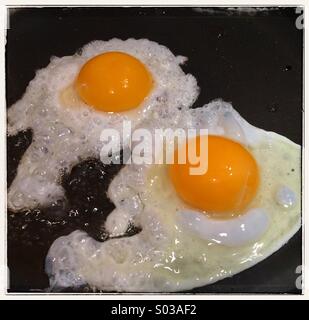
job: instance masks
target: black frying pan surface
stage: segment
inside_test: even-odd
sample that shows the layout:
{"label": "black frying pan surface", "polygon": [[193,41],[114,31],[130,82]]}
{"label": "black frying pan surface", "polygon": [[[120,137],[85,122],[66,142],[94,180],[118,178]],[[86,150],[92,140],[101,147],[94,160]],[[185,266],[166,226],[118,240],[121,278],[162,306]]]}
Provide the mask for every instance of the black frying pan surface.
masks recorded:
{"label": "black frying pan surface", "polygon": [[[147,38],[169,47],[175,55],[186,55],[189,59],[183,70],[191,73],[197,78],[201,91],[195,107],[200,106],[218,97],[230,101],[245,119],[255,126],[284,135],[297,143],[302,144],[302,57],[303,31],[296,28],[295,23],[297,16],[293,7],[255,13],[251,11],[243,12],[215,8],[201,12],[192,8],[122,8],[112,7],[108,8],[27,8],[10,10],[6,52],[6,94],[8,107],[20,98],[37,69],[47,66],[51,56],[73,55],[76,50],[92,40],[108,40],[114,37],[124,39],[131,38]],[[72,170],[64,175],[62,183],[66,191],[67,203],[61,203],[57,206],[19,213],[8,212],[8,261],[10,272],[10,292],[40,292],[48,288],[48,279],[44,271],[44,260],[49,247],[56,238],[78,229],[85,230],[97,240],[104,241],[109,237],[106,232],[98,227],[114,207],[104,195],[110,181],[119,170],[120,166],[104,166],[96,159],[88,159],[75,166]],[[270,257],[244,272],[211,285],[191,290],[191,293],[299,293],[294,283],[299,275],[294,271],[301,262],[301,232],[298,232],[287,244]],[[13,179],[21,156],[32,141],[31,129],[8,139],[8,186]],[[140,231],[131,225],[126,237]],[[66,291],[88,292],[87,288],[70,289]]]}

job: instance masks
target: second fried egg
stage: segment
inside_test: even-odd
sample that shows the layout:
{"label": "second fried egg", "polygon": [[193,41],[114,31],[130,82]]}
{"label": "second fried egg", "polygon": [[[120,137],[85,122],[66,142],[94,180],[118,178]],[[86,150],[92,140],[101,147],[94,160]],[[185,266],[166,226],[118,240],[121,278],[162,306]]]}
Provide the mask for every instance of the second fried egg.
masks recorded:
{"label": "second fried egg", "polygon": [[[113,238],[103,243],[96,242],[84,232],[76,231],[67,236],[58,238],[50,248],[46,261],[46,270],[50,278],[51,287],[77,287],[85,284],[94,289],[109,291],[152,292],[166,292],[186,290],[211,283],[244,270],[264,259],[277,250],[294,235],[300,226],[300,169],[300,147],[291,141],[280,135],[262,130],[247,123],[228,103],[218,100],[198,109],[184,111],[176,126],[186,128],[207,128],[209,132],[209,172],[210,176],[194,178],[187,176],[185,170],[176,167],[173,174],[169,165],[126,165],[111,183],[107,193],[117,208],[108,216],[105,227]],[[143,230],[138,234],[131,237],[119,238],[126,230],[130,222]],[[155,126],[159,128],[173,128],[171,119],[159,119]],[[229,176],[229,172],[237,177]],[[248,174],[247,180],[243,174]]]}

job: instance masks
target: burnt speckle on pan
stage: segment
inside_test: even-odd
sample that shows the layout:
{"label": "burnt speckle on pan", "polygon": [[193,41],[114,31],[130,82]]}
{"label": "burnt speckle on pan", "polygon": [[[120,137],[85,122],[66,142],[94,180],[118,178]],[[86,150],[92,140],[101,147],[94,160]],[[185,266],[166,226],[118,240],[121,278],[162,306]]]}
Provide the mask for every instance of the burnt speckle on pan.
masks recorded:
{"label": "burnt speckle on pan", "polygon": [[[303,31],[295,27],[297,16],[294,8],[273,8],[269,10],[249,10],[214,8],[131,8],[96,8],[27,8],[10,11],[6,50],[6,98],[8,107],[21,97],[36,70],[46,66],[52,56],[72,55],[85,44],[93,40],[108,40],[112,38],[147,38],[166,46],[175,54],[181,54],[189,58],[183,69],[197,78],[201,91],[194,107],[201,106],[216,97],[231,101],[243,117],[255,126],[282,134],[298,144],[302,143],[302,48]],[[8,235],[7,248],[10,279],[10,292],[32,292],[48,290],[48,278],[44,270],[45,257],[54,240],[77,229],[84,230],[97,241],[106,241],[110,237],[101,226],[114,207],[105,194],[110,182],[120,169],[120,165],[104,165],[97,159],[83,159],[68,172],[63,173],[61,182],[66,192],[66,199],[49,207],[23,212],[8,212],[7,225]],[[297,278],[296,267],[301,264],[301,230],[280,250],[257,265],[241,273],[208,286],[195,289],[187,292],[202,293],[210,292],[223,293],[249,292],[254,293],[301,293],[294,285]],[[9,187],[15,176],[19,161],[32,141],[31,128],[7,139],[7,181]],[[77,288],[68,288],[63,292],[93,292],[89,287]],[[142,230],[131,225],[124,236],[132,236]]]}

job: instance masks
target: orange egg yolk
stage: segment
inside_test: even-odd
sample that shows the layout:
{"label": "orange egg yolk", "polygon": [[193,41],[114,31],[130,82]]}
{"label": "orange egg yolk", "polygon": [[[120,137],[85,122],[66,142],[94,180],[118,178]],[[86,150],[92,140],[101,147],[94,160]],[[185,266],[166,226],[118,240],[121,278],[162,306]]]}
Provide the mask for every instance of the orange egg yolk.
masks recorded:
{"label": "orange egg yolk", "polygon": [[87,105],[91,106],[100,111],[111,112],[120,112],[132,109],[138,107],[148,95],[153,85],[152,76],[145,66],[136,58],[128,54],[120,52],[108,52],[96,56],[85,63],[81,69],[76,80],[75,87],[79,96]]}
{"label": "orange egg yolk", "polygon": [[208,138],[208,148],[201,149],[200,139],[206,139],[207,136],[200,136],[196,137],[196,151],[197,155],[208,153],[208,169],[205,174],[197,175],[190,174],[190,167],[192,167],[188,159],[188,145],[194,138],[187,140],[185,145],[187,158],[184,164],[177,163],[178,155],[178,150],[176,150],[174,155],[175,163],[169,166],[169,175],[177,193],[186,203],[195,208],[224,218],[240,214],[248,205],[255,195],[259,184],[259,170],[256,161],[248,150],[240,144],[232,140],[222,137],[209,135]]}

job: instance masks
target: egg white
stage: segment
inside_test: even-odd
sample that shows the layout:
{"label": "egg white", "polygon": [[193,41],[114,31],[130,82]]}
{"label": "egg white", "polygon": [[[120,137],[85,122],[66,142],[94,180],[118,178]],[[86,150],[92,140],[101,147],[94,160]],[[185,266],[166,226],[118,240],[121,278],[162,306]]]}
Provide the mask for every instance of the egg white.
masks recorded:
{"label": "egg white", "polygon": [[[62,171],[69,169],[81,160],[90,157],[99,157],[102,146],[102,142],[98,139],[103,128],[112,128],[121,131],[123,120],[131,120],[133,128],[145,118],[170,117],[178,109],[187,109],[197,98],[199,90],[196,80],[192,75],[184,73],[180,67],[187,59],[181,56],[174,56],[170,50],[166,47],[145,39],[138,40],[130,39],[124,41],[117,39],[106,41],[95,41],[86,45],[74,55],[60,58],[53,57],[48,66],[36,72],[36,76],[29,84],[23,97],[8,109],[8,134],[13,135],[22,130],[31,128],[33,132],[33,141],[23,156],[18,168],[16,176],[8,192],[8,207],[13,210],[29,209],[50,204],[55,201],[64,197],[64,190],[59,184],[59,179]],[[77,99],[71,89],[80,69],[87,60],[99,54],[111,51],[121,51],[132,55],[140,60],[150,71],[154,80],[154,87],[149,96],[135,109],[128,112],[116,113],[99,112]]]}
{"label": "egg white", "polygon": [[[167,175],[166,165],[126,165],[111,183],[107,193],[117,208],[110,214],[105,226],[112,236],[120,236],[131,222],[143,229],[140,233],[131,237],[111,239],[103,243],[96,242],[84,232],[76,231],[67,236],[58,238],[50,248],[46,261],[46,270],[50,278],[51,288],[70,286],[74,287],[86,284],[94,289],[108,291],[145,292],[169,292],[186,290],[211,283],[235,274],[261,261],[277,250],[293,236],[299,228],[301,219],[300,210],[301,185],[300,180],[300,146],[280,135],[257,128],[247,123],[228,103],[217,100],[201,108],[182,112],[177,124],[171,119],[158,119],[153,125],[159,127],[173,127],[196,128],[207,128],[211,134],[222,135],[241,142],[251,151],[260,168],[260,187],[248,210],[263,210],[267,216],[267,227],[261,233],[250,238],[250,231],[245,241],[239,242],[236,233],[236,242],[219,242],[204,237],[205,232],[193,232],[189,225],[179,224],[178,214],[192,209],[182,202],[175,192]],[[231,228],[232,220],[225,220],[225,227]],[[248,216],[247,223],[252,225],[255,221]],[[293,205],[286,206],[286,201],[290,202],[289,198],[293,200]],[[282,187],[287,188],[288,192],[282,191]]]}

